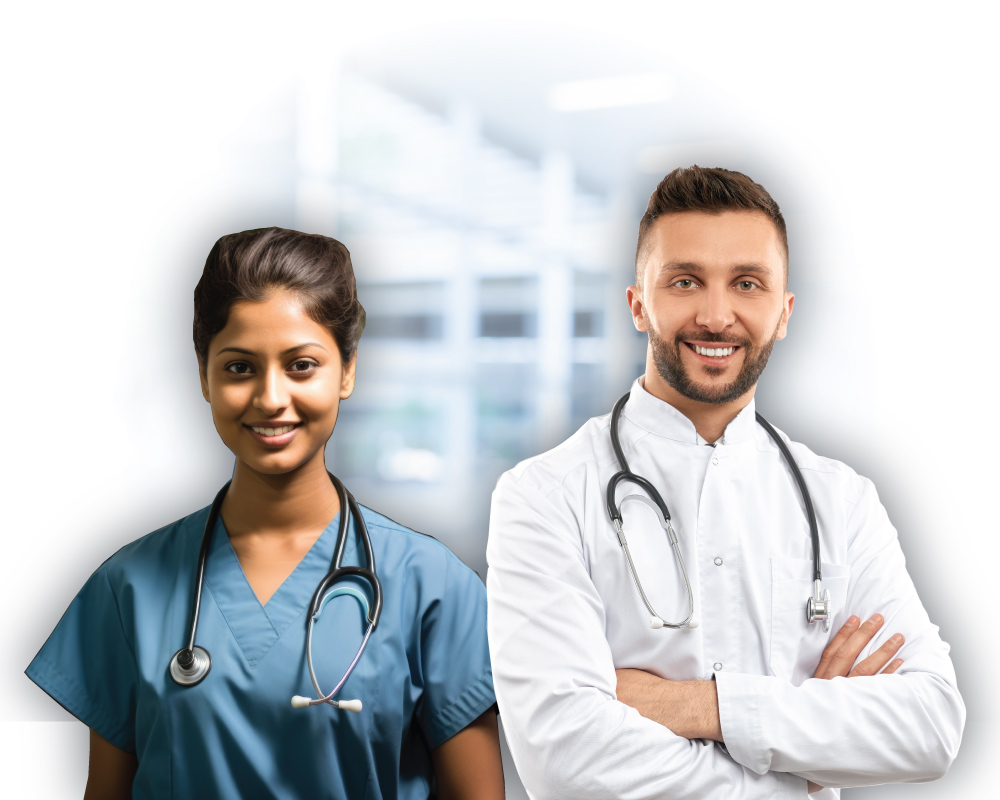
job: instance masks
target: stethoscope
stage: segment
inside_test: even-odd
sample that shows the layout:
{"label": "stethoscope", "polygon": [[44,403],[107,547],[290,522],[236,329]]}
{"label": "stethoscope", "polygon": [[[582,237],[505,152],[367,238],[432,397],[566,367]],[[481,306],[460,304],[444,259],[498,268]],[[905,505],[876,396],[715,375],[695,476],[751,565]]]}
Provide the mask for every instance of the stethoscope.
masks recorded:
{"label": "stethoscope", "polygon": [[[326,703],[343,709],[357,712],[362,710],[361,700],[338,700],[334,699],[353,671],[378,623],[382,607],[382,586],[377,576],[374,557],[368,531],[356,500],[336,477],[328,474],[338,494],[341,508],[337,540],[330,570],[317,587],[312,597],[307,616],[306,654],[309,672],[317,697],[313,699],[301,696],[292,697],[291,704],[297,708]],[[313,628],[326,604],[336,596],[351,596],[358,600],[364,609],[368,627],[356,654],[341,679],[330,693],[324,694],[319,686],[312,659]],[[169,671],[173,681],[182,686],[195,686],[206,677],[212,666],[210,653],[195,642],[206,563],[212,537],[230,481],[219,491],[212,504],[205,527],[198,563],[192,615],[187,645],[175,653],[170,662]],[[350,518],[344,509],[349,509],[361,538],[367,566],[342,566]],[[346,577],[357,577],[368,583],[372,591],[371,605],[363,592],[352,586],[341,586],[330,589],[333,584]]]}
{"label": "stethoscope", "polygon": [[[608,512],[626,556],[629,569],[643,603],[650,614],[650,627],[654,629],[669,628],[696,627],[698,622],[695,616],[693,592],[667,506],[654,486],[646,479],[630,471],[619,441],[618,428],[622,411],[631,394],[626,394],[617,401],[612,413],[610,431],[613,448],[621,469],[609,480],[606,497]],[[620,506],[629,501],[640,502],[653,510],[666,534],[686,585],[689,613],[683,621],[675,623],[668,622],[655,612],[643,589],[625,537]],[[829,590],[822,590],[820,547],[817,521],[810,495],[800,471],[788,448],[775,429],[757,412],[756,420],[766,431],[778,447],[790,467],[803,498],[811,534],[813,553],[814,594],[806,600],[806,617],[808,623],[823,621],[825,631],[830,628],[831,604]],[[623,481],[634,483],[648,493],[649,497],[637,494],[628,495],[616,504],[615,496],[617,487]]]}

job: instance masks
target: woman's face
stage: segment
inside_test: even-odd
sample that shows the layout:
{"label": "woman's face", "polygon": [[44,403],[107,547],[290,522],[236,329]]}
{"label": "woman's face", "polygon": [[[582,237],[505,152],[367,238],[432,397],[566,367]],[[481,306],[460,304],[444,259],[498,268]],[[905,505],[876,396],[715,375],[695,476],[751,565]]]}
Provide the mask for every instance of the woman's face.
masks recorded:
{"label": "woman's face", "polygon": [[223,441],[236,457],[258,473],[285,474],[317,459],[323,460],[323,449],[334,428],[341,400],[350,396],[354,387],[356,359],[344,366],[337,343],[331,333],[307,314],[295,293],[277,289],[262,302],[238,301],[232,305],[226,326],[210,341],[206,363],[201,365],[202,393],[211,406],[214,423]]}

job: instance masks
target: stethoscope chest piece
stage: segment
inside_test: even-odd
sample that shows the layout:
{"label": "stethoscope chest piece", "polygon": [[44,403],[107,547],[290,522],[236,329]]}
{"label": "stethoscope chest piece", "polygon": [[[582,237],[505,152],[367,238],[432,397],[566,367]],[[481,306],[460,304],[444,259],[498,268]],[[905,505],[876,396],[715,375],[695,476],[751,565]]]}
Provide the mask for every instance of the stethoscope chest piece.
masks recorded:
{"label": "stethoscope chest piece", "polygon": [[175,653],[169,664],[169,671],[172,678],[177,684],[184,686],[193,686],[201,682],[207,675],[211,668],[211,657],[207,650],[196,644],[192,649],[182,648]]}
{"label": "stethoscope chest piece", "polygon": [[829,631],[830,627],[831,607],[831,599],[829,590],[823,590],[821,593],[821,584],[818,580],[814,582],[814,596],[809,597],[807,601],[806,612],[807,623],[811,623],[822,621],[824,626],[824,631]]}

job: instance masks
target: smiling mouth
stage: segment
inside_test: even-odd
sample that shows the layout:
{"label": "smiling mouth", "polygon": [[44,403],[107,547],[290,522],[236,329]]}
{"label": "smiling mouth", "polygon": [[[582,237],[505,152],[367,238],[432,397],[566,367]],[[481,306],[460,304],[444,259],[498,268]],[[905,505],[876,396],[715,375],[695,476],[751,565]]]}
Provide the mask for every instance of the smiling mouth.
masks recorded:
{"label": "smiling mouth", "polygon": [[277,427],[267,427],[247,426],[254,432],[260,435],[270,437],[282,435],[291,431],[298,426],[295,424],[294,424]]}
{"label": "smiling mouth", "polygon": [[706,347],[689,342],[684,343],[696,353],[705,357],[723,359],[733,354],[740,347],[738,346],[715,347],[717,348]]}

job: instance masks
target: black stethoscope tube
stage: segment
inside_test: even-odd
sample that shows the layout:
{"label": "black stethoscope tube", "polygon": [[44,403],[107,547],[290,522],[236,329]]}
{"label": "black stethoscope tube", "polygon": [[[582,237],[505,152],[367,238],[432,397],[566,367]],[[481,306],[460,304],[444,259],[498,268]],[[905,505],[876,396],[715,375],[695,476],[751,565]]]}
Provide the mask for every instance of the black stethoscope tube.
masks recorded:
{"label": "black stethoscope tube", "polygon": [[813,551],[814,573],[813,580],[819,582],[822,578],[818,526],[812,501],[801,472],[784,441],[780,437],[776,430],[764,419],[760,413],[755,413],[756,420],[765,430],[780,450],[792,472],[804,502],[811,536]]}
{"label": "black stethoscope tube", "polygon": [[[195,644],[198,622],[200,614],[200,602],[203,588],[205,567],[214,529],[220,513],[222,502],[231,484],[231,479],[219,491],[213,501],[203,535],[200,550],[194,592],[190,629],[186,647],[181,649],[174,657],[182,671],[190,671],[194,665],[195,659]],[[207,656],[208,651],[202,648]],[[203,674],[198,681],[204,678]],[[209,668],[211,663],[209,655]],[[209,669],[205,669],[205,675]]]}
{"label": "black stethoscope tube", "polygon": [[[382,607],[382,586],[376,574],[375,560],[368,532],[355,498],[332,473],[328,473],[338,493],[341,506],[341,515],[338,530],[338,537],[330,570],[317,587],[310,602],[307,619],[311,619],[317,612],[329,586],[341,578],[349,576],[357,576],[369,583],[373,592],[373,600],[367,618],[373,630],[377,627]],[[342,560],[346,546],[348,522],[348,509],[359,530],[365,555],[367,568],[352,566],[342,567]]]}
{"label": "black stethoscope tube", "polygon": [[654,486],[646,479],[630,471],[620,443],[618,432],[618,425],[622,410],[629,397],[628,393],[618,400],[612,412],[611,433],[612,445],[621,469],[610,480],[607,487],[606,499],[609,515],[612,520],[622,524],[622,516],[619,508],[615,500],[615,495],[618,484],[622,481],[634,483],[647,491],[660,510],[666,522],[671,519],[668,507]]}

